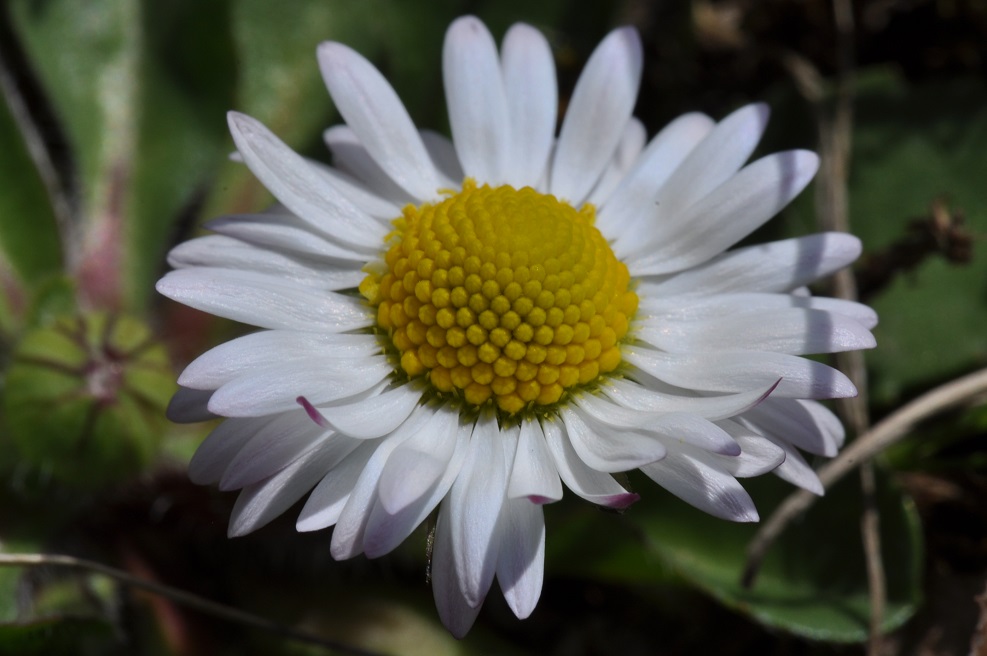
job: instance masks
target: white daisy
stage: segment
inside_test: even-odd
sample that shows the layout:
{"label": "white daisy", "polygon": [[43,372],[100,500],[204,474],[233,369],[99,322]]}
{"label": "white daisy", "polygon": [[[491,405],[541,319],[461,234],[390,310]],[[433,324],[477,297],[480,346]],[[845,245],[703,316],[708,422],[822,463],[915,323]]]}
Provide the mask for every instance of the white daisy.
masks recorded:
{"label": "white daisy", "polygon": [[726,251],[774,215],[804,188],[817,169],[817,156],[802,150],[770,155],[744,166],[765,128],[766,107],[745,106],[718,123],[698,112],[677,118],[648,143],[641,123],[632,117],[643,59],[635,30],[616,29],[596,48],[579,79],[556,137],[557,93],[552,53],[543,35],[525,24],[511,27],[499,50],[478,18],[455,20],[445,37],[443,73],[453,139],[416,128],[394,91],[372,64],[345,45],[325,42],[317,52],[325,82],[346,124],[326,131],[333,167],[302,159],[255,119],[231,112],[229,126],[243,161],[281,203],[267,214],[226,216],[208,225],[217,234],[192,240],[170,252],[171,271],[157,284],[160,293],[189,306],[264,329],[214,348],[187,366],[169,412],[180,422],[226,416],[199,449],[188,468],[193,481],[239,492],[229,534],[253,532],[309,493],[296,527],[303,532],[334,526],[330,550],[336,559],[388,554],[438,507],[432,569],[434,596],[442,621],[458,637],[471,627],[495,577],[517,617],[530,615],[542,590],[545,537],[542,504],[561,499],[564,486],[593,503],[622,509],[639,498],[610,475],[636,468],[691,505],[732,521],[757,521],[757,511],[737,479],[770,472],[820,494],[820,483],[799,451],[832,457],[845,437],[838,419],[815,399],[852,396],[856,391],[845,375],[801,355],[872,347],[876,315],[862,304],[812,297],[804,286],[852,262],[861,251],[857,238],[829,233]]}

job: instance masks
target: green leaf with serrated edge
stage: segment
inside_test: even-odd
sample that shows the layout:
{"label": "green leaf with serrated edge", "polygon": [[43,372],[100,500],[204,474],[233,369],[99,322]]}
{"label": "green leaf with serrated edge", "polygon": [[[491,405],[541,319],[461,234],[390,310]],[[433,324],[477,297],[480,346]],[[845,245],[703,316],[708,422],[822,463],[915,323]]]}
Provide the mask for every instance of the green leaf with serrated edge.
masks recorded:
{"label": "green leaf with serrated edge", "polygon": [[[856,642],[866,639],[869,619],[867,582],[859,531],[860,500],[858,482],[852,477],[829,492],[800,520],[792,523],[769,552],[753,590],[743,590],[739,581],[745,564],[746,548],[757,529],[757,524],[734,524],[707,515],[642,481],[638,486],[644,498],[629,509],[623,518],[640,529],[644,548],[683,578],[712,595],[720,601],[768,626],[810,638],[838,642]],[[920,598],[922,548],[919,521],[912,503],[882,477],[878,477],[882,551],[885,571],[889,573],[884,630],[898,627],[914,613]],[[771,476],[744,481],[764,518],[792,490],[791,486]]]}

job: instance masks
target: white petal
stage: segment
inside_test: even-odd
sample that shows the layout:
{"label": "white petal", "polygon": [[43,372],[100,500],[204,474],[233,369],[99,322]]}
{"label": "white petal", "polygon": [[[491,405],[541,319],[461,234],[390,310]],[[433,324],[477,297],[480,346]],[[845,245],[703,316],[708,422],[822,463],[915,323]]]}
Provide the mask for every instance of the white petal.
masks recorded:
{"label": "white petal", "polygon": [[188,475],[192,482],[202,485],[218,483],[224,472],[240,450],[258,433],[278,417],[276,416],[259,418],[234,418],[225,420],[208,435],[195,452],[188,465]]}
{"label": "white petal", "polygon": [[349,47],[338,43],[328,42],[320,44],[317,55],[324,80],[338,110],[372,158],[389,177],[414,197],[423,200],[433,199],[439,186],[435,168],[409,115],[392,87],[372,64]]}
{"label": "white petal", "polygon": [[364,534],[372,509],[378,498],[377,492],[381,475],[390,456],[402,443],[410,438],[433,418],[434,410],[423,407],[391,435],[383,439],[363,468],[340,514],[333,533],[330,548],[333,558],[340,560],[353,557],[362,552]]}
{"label": "white petal", "polygon": [[632,275],[661,274],[685,269],[706,261],[728,248],[773,217],[804,189],[818,168],[818,156],[808,151],[788,151],[767,156],[749,165],[701,199],[675,214],[669,214],[659,205],[661,218],[644,239],[624,256]]}
{"label": "white petal", "polygon": [[373,335],[342,335],[330,333],[311,333],[286,330],[267,330],[240,337],[215,347],[201,355],[188,365],[179,378],[179,384],[193,389],[214,390],[236,378],[250,373],[258,369],[263,369],[289,362],[296,362],[329,357],[333,359],[366,358],[381,352],[381,347]]}
{"label": "white petal", "polygon": [[189,268],[169,272],[155,285],[158,292],[171,299],[192,307],[221,317],[264,328],[282,328],[331,332],[342,332],[374,325],[374,313],[358,299],[333,292],[302,288],[289,281],[256,272],[213,268]]}
{"label": "white petal", "polygon": [[269,248],[286,251],[290,254],[311,257],[333,266],[351,268],[360,266],[373,256],[373,249],[355,248],[329,240],[293,215],[256,214],[258,215],[233,215],[216,218],[206,223],[207,228],[219,234],[234,238],[264,248]]}
{"label": "white petal", "polygon": [[824,495],[824,488],[816,473],[797,449],[786,441],[775,437],[770,434],[765,434],[764,437],[785,451],[786,456],[785,461],[772,472],[777,476],[790,483],[820,496]]}
{"label": "white petal", "polygon": [[402,384],[391,389],[351,403],[344,403],[318,408],[319,412],[329,424],[338,431],[350,437],[361,439],[367,439],[381,437],[394,430],[407,419],[418,405],[422,397],[422,390],[410,384]]}
{"label": "white petal", "polygon": [[328,179],[331,185],[351,203],[369,216],[389,222],[395,218],[401,216],[401,208],[395,203],[371,191],[361,182],[344,172],[317,162],[310,162],[316,171]]}
{"label": "white petal", "polygon": [[741,453],[736,456],[726,456],[699,450],[689,451],[693,456],[720,468],[737,478],[756,477],[772,471],[784,462],[786,456],[785,451],[772,442],[749,430],[734,421],[717,422],[720,427],[731,435],[741,447]]}
{"label": "white petal", "polygon": [[838,448],[842,447],[845,441],[846,436],[845,429],[841,421],[833,411],[818,401],[806,400],[796,400],[796,404],[800,407],[800,411],[804,411],[810,416],[812,421],[820,430],[829,434],[830,438]]}
{"label": "white petal", "polygon": [[690,454],[670,452],[668,457],[663,461],[644,466],[641,470],[661,486],[688,503],[716,517],[738,522],[756,522],[760,518],[749,495],[732,475],[720,468],[704,462]]}
{"label": "white petal", "polygon": [[451,140],[441,134],[431,130],[421,130],[420,134],[424,144],[438,171],[445,179],[443,186],[459,187],[465,177],[454,146]]}
{"label": "white petal", "polygon": [[534,609],[540,596],[544,578],[545,528],[542,508],[525,498],[507,500],[501,510],[498,532],[500,543],[497,567],[497,578],[508,605],[519,619],[526,619]]}
{"label": "white petal", "polygon": [[776,396],[802,398],[843,398],[857,395],[856,389],[846,376],[836,370],[821,363],[792,355],[762,352],[733,352],[681,354],[661,353],[637,346],[624,348],[623,355],[627,362],[662,380],[681,387],[716,392],[737,392],[770,385],[780,380],[772,395]]}
{"label": "white petal", "polygon": [[549,420],[542,423],[546,442],[560,476],[565,485],[579,496],[593,503],[617,509],[626,508],[639,499],[639,495],[627,491],[608,474],[589,468],[577,454],[564,431],[560,421]]}
{"label": "white petal", "polygon": [[742,418],[764,433],[769,432],[801,449],[811,453],[828,457],[835,456],[843,442],[845,434],[839,420],[819,404],[809,406],[795,399],[770,399],[763,404],[745,413]]}
{"label": "white petal", "polygon": [[495,186],[505,182],[512,161],[508,111],[501,70],[495,42],[484,24],[474,16],[465,16],[454,21],[447,30],[443,50],[443,76],[451,130],[456,150],[466,176],[474,178],[479,184],[488,183]]}
{"label": "white petal", "polygon": [[209,267],[255,271],[289,280],[295,283],[318,289],[335,290],[356,288],[367,274],[356,267],[333,266],[250,244],[239,239],[222,235],[209,235],[184,242],[171,250],[168,255],[168,264],[174,268]]}
{"label": "white petal", "polygon": [[285,363],[272,367],[247,373],[226,383],[215,392],[209,402],[210,410],[223,416],[260,416],[298,408],[298,397],[305,397],[309,404],[318,405],[352,396],[371,388],[392,373],[392,367],[385,356],[375,356],[367,359],[336,359],[324,357]]}
{"label": "white petal", "polygon": [[341,436],[334,438],[347,443],[352,447],[352,451],[327,473],[313,490],[300,513],[296,523],[296,530],[303,532],[320,530],[336,523],[357,482],[367,463],[380,444],[380,440],[370,441],[349,440]]}
{"label": "white petal", "polygon": [[561,499],[563,493],[561,480],[546,443],[544,434],[539,423],[533,420],[523,420],[521,424],[518,445],[512,470],[507,494],[509,498],[526,498],[535,503],[545,503]]}
{"label": "white petal", "polygon": [[387,233],[386,229],[352,204],[303,158],[289,148],[259,122],[243,114],[229,112],[228,119],[230,129],[238,149],[251,170],[271,193],[293,213],[341,243],[372,251],[380,248]]}
{"label": "white petal", "polygon": [[548,42],[539,31],[527,25],[518,23],[512,26],[503,38],[501,58],[509,118],[512,160],[507,172],[505,181],[515,187],[534,186],[544,174],[552,147],[558,108],[557,85],[553,56]]}
{"label": "white petal", "polygon": [[733,176],[750,156],[757,144],[767,124],[769,113],[768,107],[763,104],[751,104],[737,110],[719,122],[695,148],[670,177],[655,200],[661,217],[674,218]]}
{"label": "white petal", "polygon": [[[372,558],[388,553],[398,546],[418,526],[424,521],[446,495],[457,477],[464,461],[468,449],[472,431],[472,425],[458,426],[458,434],[453,436],[454,450],[451,457],[443,469],[441,477],[429,489],[427,493],[403,508],[393,513],[386,509],[381,497],[373,507],[365,530],[364,541],[364,550],[367,557]],[[389,464],[400,455],[396,453],[390,458]],[[387,479],[382,477],[382,483]]]}
{"label": "white petal", "polygon": [[212,390],[196,390],[180,387],[172,397],[166,410],[166,415],[169,420],[178,423],[194,423],[213,419],[218,416],[208,410],[208,402],[213,392]]}
{"label": "white petal", "polygon": [[[499,430],[495,419],[484,417],[477,422],[466,458],[459,476],[448,494],[450,529],[453,543],[453,558],[463,594],[468,604],[474,607],[481,605],[491,585],[496,570],[498,541],[496,532],[498,516],[505,499],[509,463],[505,461],[504,445],[512,436]],[[516,447],[516,432],[513,437]]]}
{"label": "white petal", "polygon": [[333,156],[333,166],[351,175],[363,183],[377,195],[399,206],[415,201],[434,199],[436,193],[421,199],[414,197],[396,183],[373,158],[356,134],[348,125],[336,125],[324,131],[323,138]]}
{"label": "white petal", "polygon": [[644,281],[640,283],[638,292],[641,297],[674,295],[692,293],[719,294],[738,291],[755,292],[780,292],[792,290],[829,275],[857,259],[861,252],[861,241],[850,234],[830,232],[817,234],[738,249],[719,256],[700,266],[656,282]]}
{"label": "white petal", "polygon": [[441,506],[436,525],[434,550],[432,560],[432,588],[438,614],[446,628],[457,638],[463,638],[471,628],[482,605],[472,605],[468,603],[463,591],[464,587],[455,562],[456,547],[452,531],[453,522],[452,515],[452,502],[447,498]]}
{"label": "white petal", "polygon": [[745,313],[761,313],[767,311],[796,308],[826,312],[850,318],[869,330],[877,325],[877,313],[869,307],[860,303],[839,299],[780,293],[734,293],[707,295],[698,293],[688,295],[664,297],[646,297],[641,299],[636,318],[651,317],[663,320],[691,320],[721,318],[732,319]]}
{"label": "white petal", "polygon": [[605,203],[638,159],[646,141],[646,130],[643,123],[632,116],[626,126],[623,134],[613,157],[585,202],[598,206]]}
{"label": "white petal", "polygon": [[[595,424],[601,433],[619,433],[619,437],[607,438],[630,442],[633,433],[644,433],[652,442],[656,436],[661,438],[662,447],[683,442],[711,451],[728,455],[736,455],[740,453],[739,447],[731,437],[711,422],[693,414],[681,412],[658,412],[638,410],[619,405],[606,398],[586,394],[577,399],[577,407],[587,415],[591,425]],[[664,454],[664,447],[659,451],[645,442],[639,448]],[[574,441],[578,453],[579,448]]]}
{"label": "white petal", "polygon": [[550,193],[575,205],[582,201],[596,183],[614,153],[633,110],[640,82],[643,56],[640,38],[633,28],[626,27],[612,31],[593,52],[575,86],[560,132],[551,167]]}
{"label": "white petal", "polygon": [[230,537],[245,535],[263,526],[284,512],[303,496],[322,477],[335,454],[317,447],[303,457],[269,478],[243,489],[239,495],[232,511],[228,533]]}
{"label": "white petal", "polygon": [[615,239],[615,251],[620,258],[624,255],[618,247],[624,244],[630,234],[638,234],[637,225],[649,226],[655,212],[655,199],[661,187],[696,145],[713,129],[714,121],[702,113],[688,113],[674,120],[653,138],[641,154],[634,166],[597,214],[597,227],[606,235]]}
{"label": "white petal", "polygon": [[379,503],[389,514],[396,514],[422,497],[445,473],[458,441],[459,429],[458,413],[443,407],[437,412],[412,436],[397,447],[383,468],[378,489]]}
{"label": "white petal", "polygon": [[225,470],[219,484],[219,488],[224,491],[236,490],[251,485],[276,473],[304,454],[326,441],[332,432],[313,424],[302,411],[282,413],[256,433],[237,453]]}
{"label": "white petal", "polygon": [[655,437],[628,430],[614,430],[612,426],[608,427],[592,421],[589,416],[565,407],[560,411],[570,442],[581,460],[592,469],[602,472],[623,472],[663,458],[666,451],[665,446]]}
{"label": "white petal", "polygon": [[709,420],[716,420],[734,416],[755,406],[766,398],[775,389],[775,383],[763,389],[724,395],[687,397],[651,390],[647,386],[628,380],[612,379],[601,384],[601,391],[620,405],[638,410],[656,412],[678,412],[694,414]]}
{"label": "white petal", "polygon": [[788,309],[736,314],[728,319],[722,318],[681,321],[671,321],[665,318],[651,320],[639,319],[636,337],[662,350],[670,352],[719,351],[769,351],[799,355],[837,352],[875,347],[876,343],[870,332],[852,319],[818,310]]}

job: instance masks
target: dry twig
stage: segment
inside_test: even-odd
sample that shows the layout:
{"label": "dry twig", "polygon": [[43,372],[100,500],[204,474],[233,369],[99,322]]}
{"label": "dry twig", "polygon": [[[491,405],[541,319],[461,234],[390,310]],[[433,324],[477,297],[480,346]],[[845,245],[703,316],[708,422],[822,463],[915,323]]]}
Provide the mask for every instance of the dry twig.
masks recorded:
{"label": "dry twig", "polygon": [[[863,463],[868,461],[904,437],[920,422],[949,408],[967,403],[987,393],[987,367],[936,388],[898,409],[848,446],[839,456],[822,467],[818,473],[824,488],[828,489],[848,473]],[[747,563],[742,578],[743,585],[748,588],[753,585],[764,558],[773,543],[791,521],[806,511],[819,498],[810,492],[803,490],[798,490],[785,499],[763,524],[747,548]]]}

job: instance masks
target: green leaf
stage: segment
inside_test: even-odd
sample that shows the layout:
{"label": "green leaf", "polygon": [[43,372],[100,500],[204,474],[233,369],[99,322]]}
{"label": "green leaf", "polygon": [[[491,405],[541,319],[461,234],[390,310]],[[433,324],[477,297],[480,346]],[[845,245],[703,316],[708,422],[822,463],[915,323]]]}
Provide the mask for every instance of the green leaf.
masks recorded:
{"label": "green leaf", "polygon": [[[893,275],[892,283],[868,300],[881,317],[875,332],[877,349],[867,352],[872,402],[892,408],[921,390],[987,364],[987,340],[983,329],[987,322],[987,250],[976,236],[987,232],[987,196],[983,193],[984,155],[987,150],[987,89],[981,79],[971,77],[932,82],[910,83],[894,71],[882,68],[861,71],[858,76],[849,182],[850,230],[862,239],[865,256],[881,252],[908,235],[910,221],[929,216],[932,203],[944,197],[951,209],[963,211],[972,240],[972,260],[967,264],[949,264],[939,255],[930,255],[910,271]],[[782,237],[815,231],[813,193],[804,193],[785,214]],[[777,114],[808,115],[811,109],[789,97],[776,103]]]}
{"label": "green leaf", "polygon": [[126,231],[133,222],[125,219],[128,210],[126,201],[136,150],[135,132],[137,123],[136,101],[141,34],[137,28],[138,8],[136,0],[76,3],[69,0],[55,0],[44,3],[16,2],[11,5],[12,22],[23,43],[43,88],[68,139],[80,186],[81,209],[76,233],[66,246],[74,251],[65,255],[84,281],[82,288],[98,304],[116,303],[120,292],[120,264]]}
{"label": "green leaf", "polygon": [[47,618],[26,623],[10,624],[0,624],[0,653],[24,656],[81,656],[123,653],[122,646],[117,642],[112,626],[106,621],[89,618],[62,617],[64,618]]}
{"label": "green leaf", "polygon": [[[3,191],[0,195],[0,250],[3,259],[0,266],[30,285],[37,279],[58,271],[61,263],[60,245],[53,210],[40,177],[29,155],[24,141],[6,103],[0,101],[0,179],[5,180]],[[4,292],[4,285],[0,285],[0,295]]]}
{"label": "green leaf", "polygon": [[[758,525],[734,524],[706,515],[670,495],[656,499],[653,489],[623,517],[643,531],[646,548],[681,576],[737,611],[748,614],[763,624],[813,639],[841,642],[865,641],[869,619],[867,581],[859,531],[860,500],[858,482],[852,477],[829,492],[799,521],[793,522],[769,552],[753,590],[745,590],[739,585],[748,545]],[[922,547],[919,521],[913,504],[883,477],[879,477],[879,499],[883,564],[888,576],[888,599],[884,625],[885,631],[898,627],[914,613],[920,597]],[[744,481],[764,518],[793,488],[772,476]]]}
{"label": "green leaf", "polygon": [[67,137],[81,197],[76,235],[68,258],[79,281],[79,292],[92,305],[103,308],[139,307],[150,295],[173,224],[222,159],[226,149],[222,115],[232,98],[232,51],[222,2],[211,3],[209,12],[190,0],[164,3],[104,0],[80,3],[69,0],[52,0],[44,3],[14,2],[11,8],[12,21]]}
{"label": "green leaf", "polygon": [[[930,204],[939,196],[947,197],[951,206],[965,211],[972,234],[987,232],[987,200],[983,192],[983,160],[987,147],[987,89],[980,78],[912,85],[897,77],[876,76],[861,89],[857,109],[851,200],[855,231],[861,236],[868,250],[883,247],[904,233],[909,219],[928,215]],[[987,249],[973,243],[973,260],[967,265],[950,265],[937,257],[919,267],[913,274],[900,277],[886,292],[872,302],[882,319],[875,333],[879,346],[869,359],[873,368],[872,393],[877,402],[890,403],[901,399],[905,391],[987,365],[987,340],[983,329],[987,322]]]}

